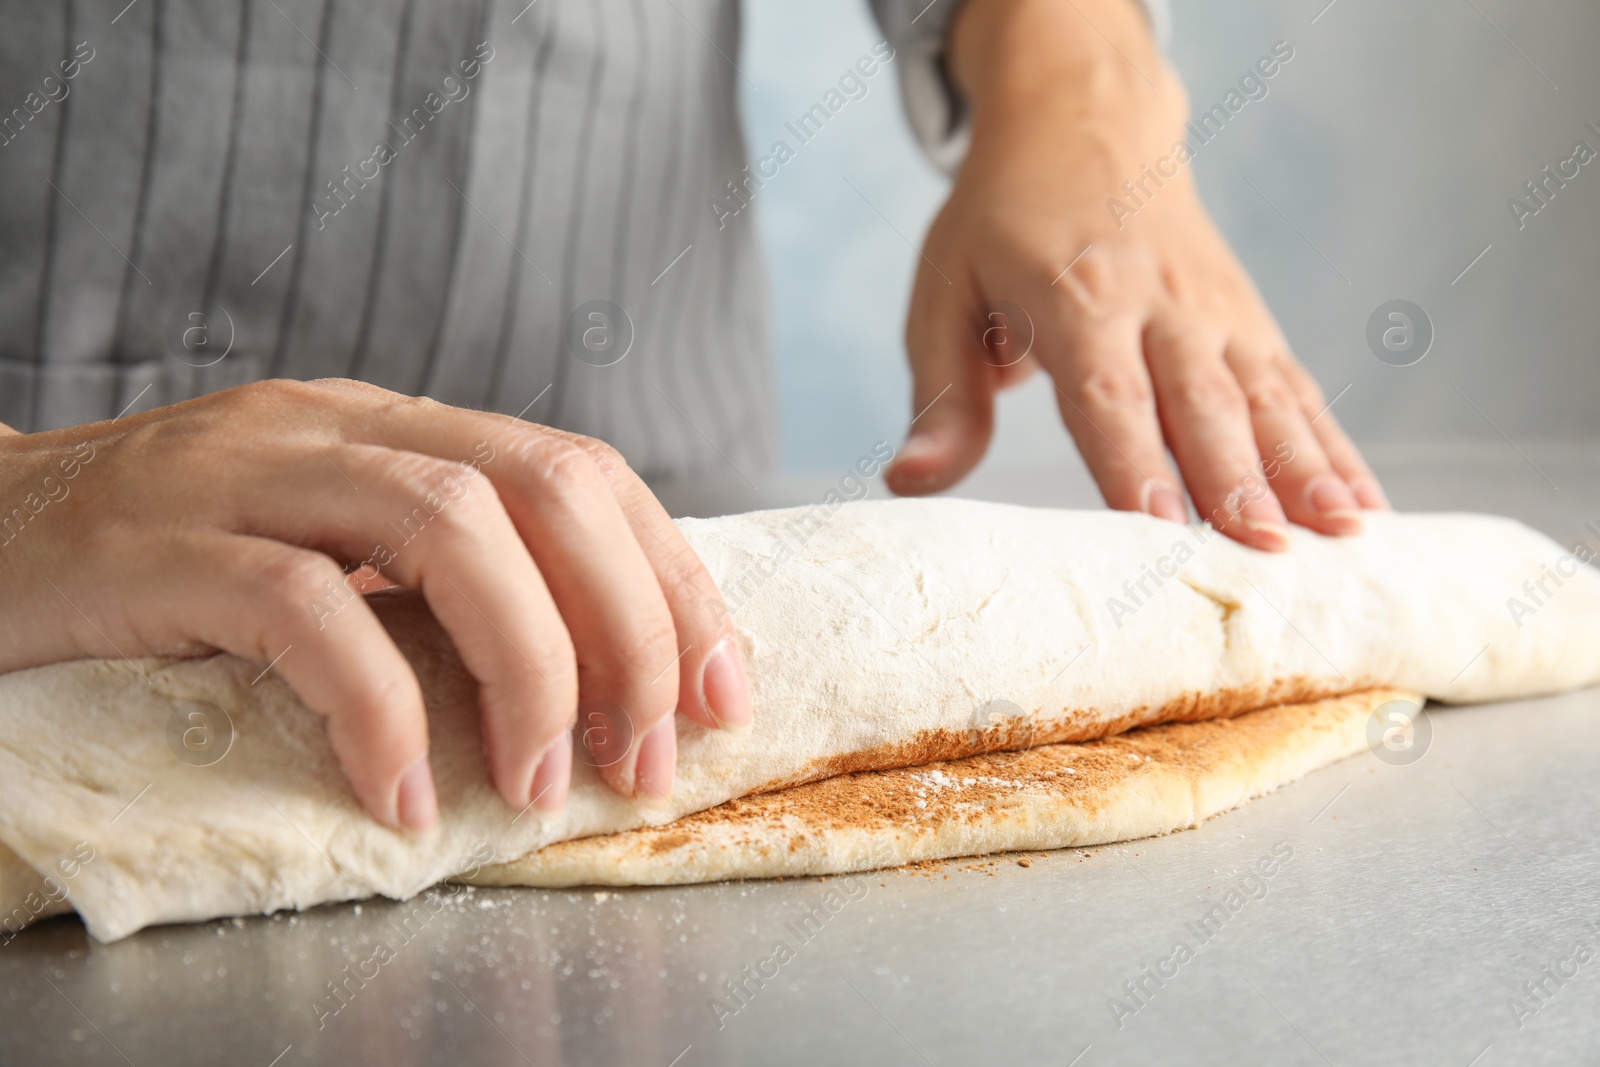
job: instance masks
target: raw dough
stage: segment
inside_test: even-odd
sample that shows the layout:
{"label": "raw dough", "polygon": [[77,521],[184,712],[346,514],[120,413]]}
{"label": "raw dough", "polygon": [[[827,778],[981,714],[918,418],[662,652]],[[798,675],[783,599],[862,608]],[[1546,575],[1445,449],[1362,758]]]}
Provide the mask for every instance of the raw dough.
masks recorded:
{"label": "raw dough", "polygon": [[[69,879],[70,900],[96,938],[116,939],[149,924],[272,911],[379,894],[402,899],[485,860],[508,861],[555,842],[660,824],[741,796],[861,769],[916,765],[1007,747],[1091,739],[1152,722],[1205,719],[1385,685],[1461,702],[1559,691],[1600,682],[1600,575],[1585,565],[1552,583],[1562,547],[1510,520],[1478,516],[1374,515],[1362,537],[1330,540],[1297,529],[1289,554],[1257,554],[1216,535],[1132,514],[1058,512],[952,500],[866,502],[680,522],[734,607],[756,703],[756,727],[741,736],[680,724],[679,783],[666,810],[652,810],[609,794],[591,768],[579,766],[567,810],[554,816],[509,811],[488,786],[477,730],[475,684],[415,597],[383,594],[373,600],[418,673],[429,701],[432,760],[445,818],[434,832],[412,836],[377,827],[357,808],[328,746],[323,725],[274,674],[235,658],[77,662],[0,675],[0,842],[42,873],[86,846],[94,855]],[[168,727],[188,700],[208,700],[226,711],[236,735],[225,757],[208,768],[185,765],[167,744]],[[991,718],[997,700],[1016,705],[1019,716]],[[1546,584],[1530,609],[1525,582]]]}
{"label": "raw dough", "polygon": [[557,843],[512,862],[485,868],[462,881],[489,886],[667,885],[735,879],[847,873],[955,857],[1106,844],[1183,830],[1368,747],[1368,720],[1389,702],[1403,702],[1409,715],[1421,704],[1415,694],[1383,689],[1249,712],[1233,718],[1147,727],[1101,740],[982,755],[920,767],[860,772],[735,800],[664,825]]}

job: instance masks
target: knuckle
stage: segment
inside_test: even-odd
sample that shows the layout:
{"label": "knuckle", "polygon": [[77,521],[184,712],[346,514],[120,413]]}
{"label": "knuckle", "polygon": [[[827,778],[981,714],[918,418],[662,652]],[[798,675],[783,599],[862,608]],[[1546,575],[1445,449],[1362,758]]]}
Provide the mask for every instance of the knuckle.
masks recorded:
{"label": "knuckle", "polygon": [[692,621],[692,625],[702,627],[714,636],[727,632],[731,633],[736,631],[737,625],[732,612],[720,592],[714,590],[685,602],[685,617]]}
{"label": "knuckle", "polygon": [[[1138,314],[1149,305],[1160,287],[1159,262],[1141,245],[1094,243],[1068,251],[1047,276],[1054,279],[1049,285],[1064,303],[1067,318],[1097,321]],[[1063,272],[1059,262],[1070,262],[1070,267]]]}
{"label": "knuckle", "polygon": [[1174,396],[1181,408],[1193,411],[1203,410],[1242,414],[1246,407],[1246,402],[1238,385],[1230,374],[1209,370],[1186,374],[1176,387]]}
{"label": "knuckle", "polygon": [[[568,699],[575,704],[579,675],[579,664],[573,639],[564,619],[554,619],[546,623],[540,623],[533,632],[518,638],[514,654],[505,657],[505,669],[515,684],[526,687],[521,691],[539,693],[542,700]],[[503,649],[507,647],[503,641],[494,648]]]}
{"label": "knuckle", "polygon": [[262,562],[256,572],[260,603],[264,604],[273,628],[296,628],[314,621],[317,605],[342,604],[351,594],[344,586],[343,573],[330,558],[308,551],[291,550],[274,554]]}
{"label": "knuckle", "polygon": [[416,396],[392,392],[387,390],[378,390],[378,398],[382,403],[382,410],[385,416],[395,412],[407,411],[429,413],[444,409],[449,406],[427,396]]}
{"label": "knuckle", "polygon": [[570,636],[563,632],[558,637],[547,638],[539,642],[530,650],[529,663],[541,684],[559,693],[569,692],[576,693],[578,673],[576,653]]}
{"label": "knuckle", "polygon": [[1074,278],[1079,286],[1067,290],[1094,305],[1104,302],[1119,282],[1119,272],[1114,256],[1097,244],[1087,247],[1079,256],[1068,276]]}
{"label": "knuckle", "polygon": [[230,393],[255,405],[272,402],[281,406],[307,402],[323,397],[325,389],[316,383],[287,379],[266,379],[238,387]]}
{"label": "knuckle", "polygon": [[613,446],[599,439],[578,435],[572,435],[569,440],[586,454],[601,471],[608,474],[628,466],[627,461],[620,451]]}
{"label": "knuckle", "polygon": [[293,449],[305,449],[307,441],[319,442],[323,447],[338,440],[339,434],[331,427],[329,416],[337,411],[342,400],[339,391],[318,383],[284,379],[269,379],[251,383],[217,394],[216,406],[209,409],[202,423],[209,432],[220,434],[229,444],[240,440],[242,427],[250,427],[244,437],[256,440],[263,436],[285,442]]}
{"label": "knuckle", "polygon": [[1196,300],[1196,294],[1189,272],[1171,263],[1163,263],[1157,272],[1160,288],[1166,299],[1173,307],[1187,310],[1192,307]]}
{"label": "knuckle", "polygon": [[1274,373],[1255,375],[1243,384],[1243,393],[1248,409],[1253,416],[1274,415],[1298,409],[1299,404],[1292,391],[1282,377]]}
{"label": "knuckle", "polygon": [[526,656],[512,657],[505,667],[506,678],[515,692],[540,694],[541,702],[570,711],[576,704],[578,689],[578,674],[575,654],[570,639],[546,640],[527,650]]}
{"label": "knuckle", "polygon": [[663,604],[657,609],[636,615],[627,628],[617,639],[614,652],[623,665],[648,676],[654,676],[672,662],[679,652],[677,633],[671,617]]}
{"label": "knuckle", "polygon": [[[1076,248],[1066,252],[1064,240],[1058,247],[1057,242],[1041,239],[1041,235],[1027,230],[1019,232],[1014,230],[1004,235],[1014,266],[1023,277],[1040,280],[1046,285],[1061,273],[1064,265],[1073,260],[1080,250]],[[1074,269],[1082,266],[1081,259]],[[1092,251],[1083,258],[1093,255]]]}
{"label": "knuckle", "polygon": [[499,499],[490,482],[462,464],[418,453],[397,453],[389,460],[385,473],[397,493],[413,512],[418,507],[426,509],[430,516],[451,527],[477,528],[485,512],[497,508]]}
{"label": "knuckle", "polygon": [[570,496],[582,494],[592,489],[600,475],[599,468],[586,450],[570,440],[555,437],[539,436],[518,443],[513,451],[524,463],[537,484],[558,496]]}
{"label": "knuckle", "polygon": [[1085,408],[1103,410],[1148,408],[1152,399],[1151,387],[1147,376],[1133,368],[1112,365],[1092,367],[1079,379],[1074,390],[1076,400]]}
{"label": "knuckle", "polygon": [[330,377],[311,380],[305,384],[325,390],[339,390],[347,392],[358,393],[374,397],[390,397],[398,395],[391,391],[370,383],[356,379],[337,377]]}
{"label": "knuckle", "polygon": [[381,675],[370,675],[363,679],[363,684],[355,687],[349,703],[333,713],[354,723],[365,724],[372,733],[391,738],[387,747],[394,750],[388,756],[374,746],[368,745],[369,753],[383,762],[404,767],[415,754],[413,746],[404,742],[409,731],[396,721],[396,710],[417,707],[421,704],[421,691],[411,671],[397,671]]}
{"label": "knuckle", "polygon": [[671,604],[687,604],[707,598],[720,598],[713,581],[700,556],[686,543],[680,542],[674,545],[664,546],[655,553],[655,568],[664,593]]}
{"label": "knuckle", "polygon": [[1237,317],[1231,311],[1236,302],[1231,298],[1226,281],[1213,276],[1196,274],[1191,268],[1165,263],[1156,268],[1159,289],[1167,304],[1169,311],[1192,323],[1221,324]]}

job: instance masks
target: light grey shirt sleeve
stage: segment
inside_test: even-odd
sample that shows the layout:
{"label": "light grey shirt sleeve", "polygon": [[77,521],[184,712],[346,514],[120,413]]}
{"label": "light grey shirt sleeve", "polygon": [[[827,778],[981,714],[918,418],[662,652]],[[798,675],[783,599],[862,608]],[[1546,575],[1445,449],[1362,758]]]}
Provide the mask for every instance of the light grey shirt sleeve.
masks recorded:
{"label": "light grey shirt sleeve", "polygon": [[[945,59],[947,31],[962,0],[869,0],[878,24],[895,51],[899,83],[910,128],[929,159],[944,172],[954,172],[966,152],[970,132],[967,108],[949,77]],[[1164,48],[1169,37],[1171,24],[1168,0],[1132,0],[1143,5],[1159,44]]]}

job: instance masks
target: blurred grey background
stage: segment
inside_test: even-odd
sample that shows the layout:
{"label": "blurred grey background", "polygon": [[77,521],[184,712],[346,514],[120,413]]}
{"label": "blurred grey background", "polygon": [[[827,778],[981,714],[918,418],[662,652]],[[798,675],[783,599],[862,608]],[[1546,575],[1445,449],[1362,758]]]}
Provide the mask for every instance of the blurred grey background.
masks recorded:
{"label": "blurred grey background", "polygon": [[[1168,52],[1184,78],[1195,112],[1214,104],[1275,41],[1288,40],[1296,55],[1193,164],[1206,202],[1267,298],[1295,349],[1331,398],[1349,386],[1333,410],[1384,470],[1399,456],[1445,453],[1516,465],[1530,480],[1560,481],[1541,457],[1596,438],[1600,388],[1600,159],[1588,165],[1520,229],[1506,202],[1584,141],[1599,152],[1600,70],[1600,5],[1591,0],[1438,0],[1428,3],[1387,0],[1173,0],[1174,31]],[[881,76],[757,195],[756,208],[771,274],[782,397],[784,467],[793,476],[843,470],[880,438],[899,443],[910,412],[901,333],[917,246],[947,184],[919,155],[902,120],[896,86]],[[764,154],[787,120],[802,112],[879,38],[862,0],[747,0],[744,48],[746,130],[752,155]],[[1039,468],[1082,474],[1044,382],[1037,380],[1003,399],[996,445],[975,481],[988,486]],[[1367,347],[1366,326],[1375,308],[1393,298],[1415,301],[1432,319],[1436,335],[1427,357],[1410,367],[1387,366]]]}

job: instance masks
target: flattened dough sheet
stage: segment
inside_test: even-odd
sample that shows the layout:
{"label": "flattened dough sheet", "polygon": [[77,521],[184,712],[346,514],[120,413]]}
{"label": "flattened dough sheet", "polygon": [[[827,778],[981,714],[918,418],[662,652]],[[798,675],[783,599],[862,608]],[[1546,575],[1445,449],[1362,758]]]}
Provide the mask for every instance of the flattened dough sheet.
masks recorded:
{"label": "flattened dough sheet", "polygon": [[1369,718],[1390,702],[1402,702],[1408,712],[1422,703],[1416,694],[1380,689],[1306,703],[1264,709],[1225,719],[1151,726],[1097,741],[1046,745],[1023,751],[999,752],[910,768],[864,771],[731,801],[662,826],[557,843],[509,863],[487,867],[461,880],[487,886],[671,885],[737,879],[848,873],[956,857],[1110,844],[1184,830],[1367,748]]}

